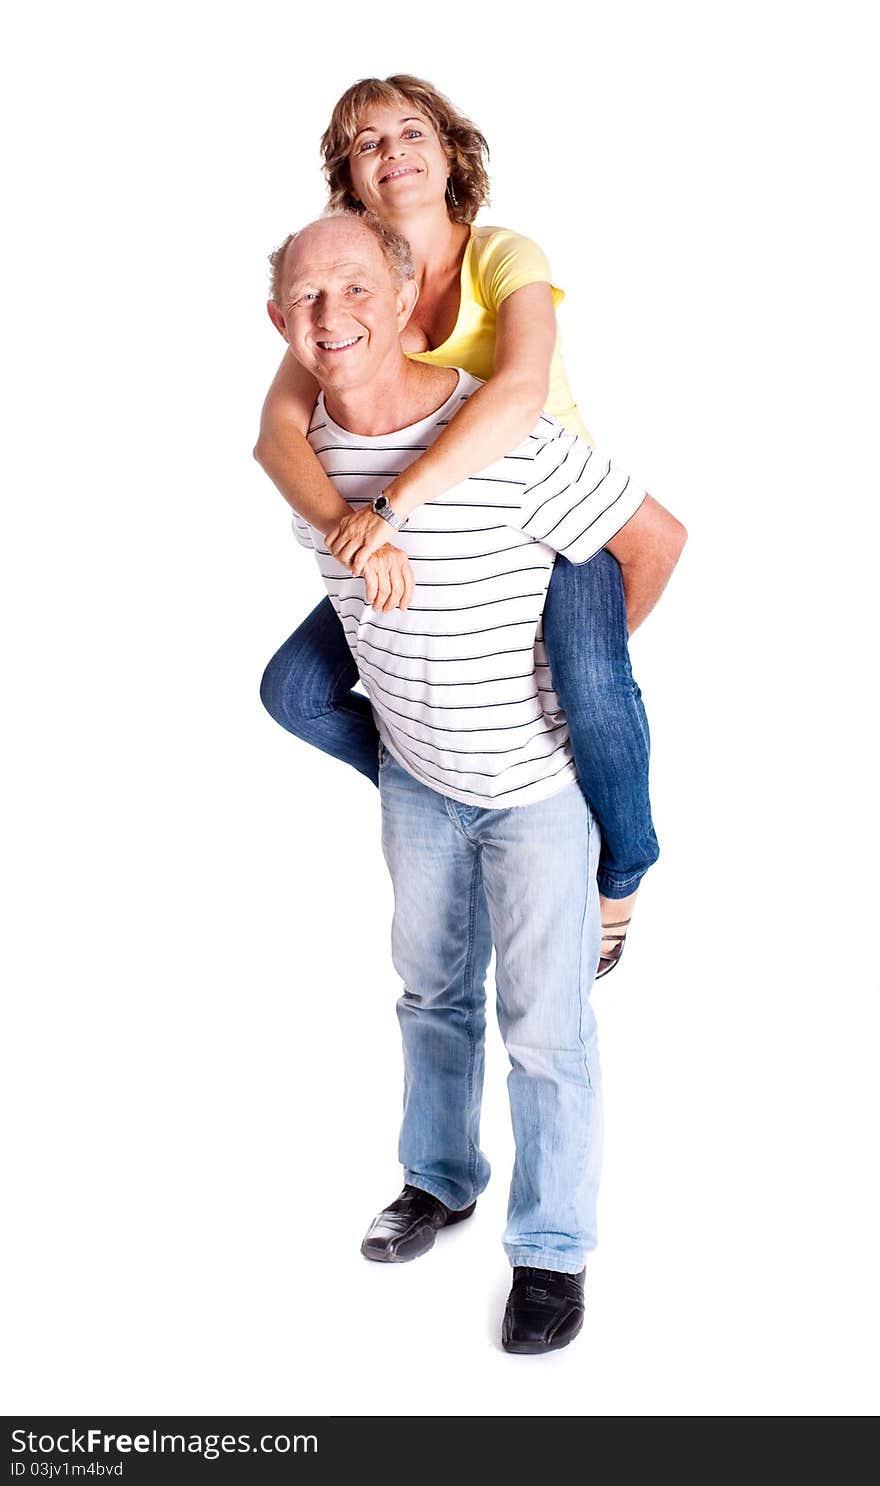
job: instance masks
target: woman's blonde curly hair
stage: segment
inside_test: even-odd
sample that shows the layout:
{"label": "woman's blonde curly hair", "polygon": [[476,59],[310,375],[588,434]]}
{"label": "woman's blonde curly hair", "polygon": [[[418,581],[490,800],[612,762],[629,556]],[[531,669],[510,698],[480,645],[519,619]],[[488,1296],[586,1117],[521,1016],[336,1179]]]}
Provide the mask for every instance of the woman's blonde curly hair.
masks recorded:
{"label": "woman's blonde curly hair", "polygon": [[483,204],[488,200],[489,180],[485,166],[489,153],[483,134],[427,81],[408,74],[397,74],[386,79],[368,78],[353,84],[337,102],[321,142],[331,210],[363,211],[363,206],[352,194],[348,155],[368,109],[375,106],[393,106],[404,101],[416,108],[434,125],[450,163],[449,174],[452,189],[447,188],[447,209],[451,219],[462,224],[470,224]]}

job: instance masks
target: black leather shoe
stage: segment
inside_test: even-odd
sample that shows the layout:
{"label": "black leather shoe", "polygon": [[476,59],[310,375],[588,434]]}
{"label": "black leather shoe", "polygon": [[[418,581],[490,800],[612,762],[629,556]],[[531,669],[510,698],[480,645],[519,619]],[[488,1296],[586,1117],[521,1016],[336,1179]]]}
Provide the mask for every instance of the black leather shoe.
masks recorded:
{"label": "black leather shoe", "polygon": [[465,1220],[474,1213],[476,1202],[459,1211],[451,1210],[430,1193],[407,1184],[398,1198],[376,1217],[362,1243],[361,1252],[368,1259],[383,1262],[403,1263],[419,1257],[433,1246],[436,1234],[440,1229]]}
{"label": "black leather shoe", "polygon": [[564,1347],[575,1338],[581,1329],[584,1318],[584,1269],[578,1274],[560,1273],[529,1267],[515,1267],[513,1283],[504,1314],[502,1333],[502,1345],[506,1351],[521,1354],[537,1354]]}

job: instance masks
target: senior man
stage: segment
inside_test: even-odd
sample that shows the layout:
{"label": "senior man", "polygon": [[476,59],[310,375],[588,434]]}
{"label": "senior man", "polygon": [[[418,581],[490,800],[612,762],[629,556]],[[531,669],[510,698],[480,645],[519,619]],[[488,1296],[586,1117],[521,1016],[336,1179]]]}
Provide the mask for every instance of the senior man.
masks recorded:
{"label": "senior man", "polygon": [[402,1262],[430,1249],[438,1229],[470,1217],[490,1174],[479,1144],[485,1017],[484,978],[494,944],[499,1022],[511,1064],[508,1086],[516,1152],[504,1245],[514,1276],[501,1330],[508,1351],[538,1353],[567,1345],[582,1327],[585,1255],[595,1246],[601,1138],[601,1091],[595,1022],[589,999],[599,954],[598,831],[578,785],[565,720],[555,696],[540,635],[541,612],[556,551],[583,562],[604,546],[633,569],[642,550],[655,592],[640,595],[647,609],[666,581],[682,543],[667,541],[668,558],[658,564],[655,539],[679,524],[612,465],[545,414],[524,444],[496,464],[425,504],[399,531],[382,491],[396,472],[429,446],[480,383],[462,371],[412,362],[398,340],[417,297],[407,245],[381,222],[334,214],[291,236],[273,256],[272,321],[321,388],[309,431],[311,445],[352,509],[373,501],[416,573],[408,608],[370,603],[376,592],[330,555],[319,530],[295,516],[298,538],[313,550],[359,670],[379,731],[383,848],[394,886],[393,960],[405,988],[397,1005],[406,1065],[400,1152],[406,1186],[374,1222],[361,1246],[366,1258]]}

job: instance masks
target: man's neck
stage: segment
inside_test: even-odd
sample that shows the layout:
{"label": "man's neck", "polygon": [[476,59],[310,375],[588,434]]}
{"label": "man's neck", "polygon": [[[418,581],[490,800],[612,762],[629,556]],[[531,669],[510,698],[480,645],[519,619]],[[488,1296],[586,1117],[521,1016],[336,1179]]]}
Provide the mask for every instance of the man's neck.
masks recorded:
{"label": "man's neck", "polygon": [[371,437],[394,433],[423,420],[439,409],[451,395],[458,381],[455,369],[412,362],[401,354],[393,364],[382,370],[366,387],[340,392],[324,389],[324,401],[327,412],[333,421],[350,433]]}

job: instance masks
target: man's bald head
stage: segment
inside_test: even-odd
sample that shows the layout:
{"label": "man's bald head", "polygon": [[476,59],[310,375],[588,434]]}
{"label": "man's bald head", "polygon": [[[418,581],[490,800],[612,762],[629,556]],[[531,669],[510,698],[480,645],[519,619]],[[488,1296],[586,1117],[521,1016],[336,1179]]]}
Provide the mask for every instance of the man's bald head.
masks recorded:
{"label": "man's bald head", "polygon": [[404,239],[377,220],[349,212],[325,216],[291,235],[272,256],[273,296],[267,307],[270,319],[289,345],[291,353],[325,391],[336,397],[349,396],[384,378],[386,387],[407,368],[399,338],[419,295],[410,250]]}
{"label": "man's bald head", "polygon": [[358,235],[368,234],[378,247],[389,271],[398,287],[414,277],[415,272],[411,249],[406,239],[372,214],[338,212],[327,214],[287,237],[269,257],[271,273],[271,301],[279,308],[283,306],[285,289],[292,270],[293,250],[300,245],[295,259],[300,260],[309,242],[328,237],[328,233],[339,242],[341,249],[345,240],[356,241]]}

